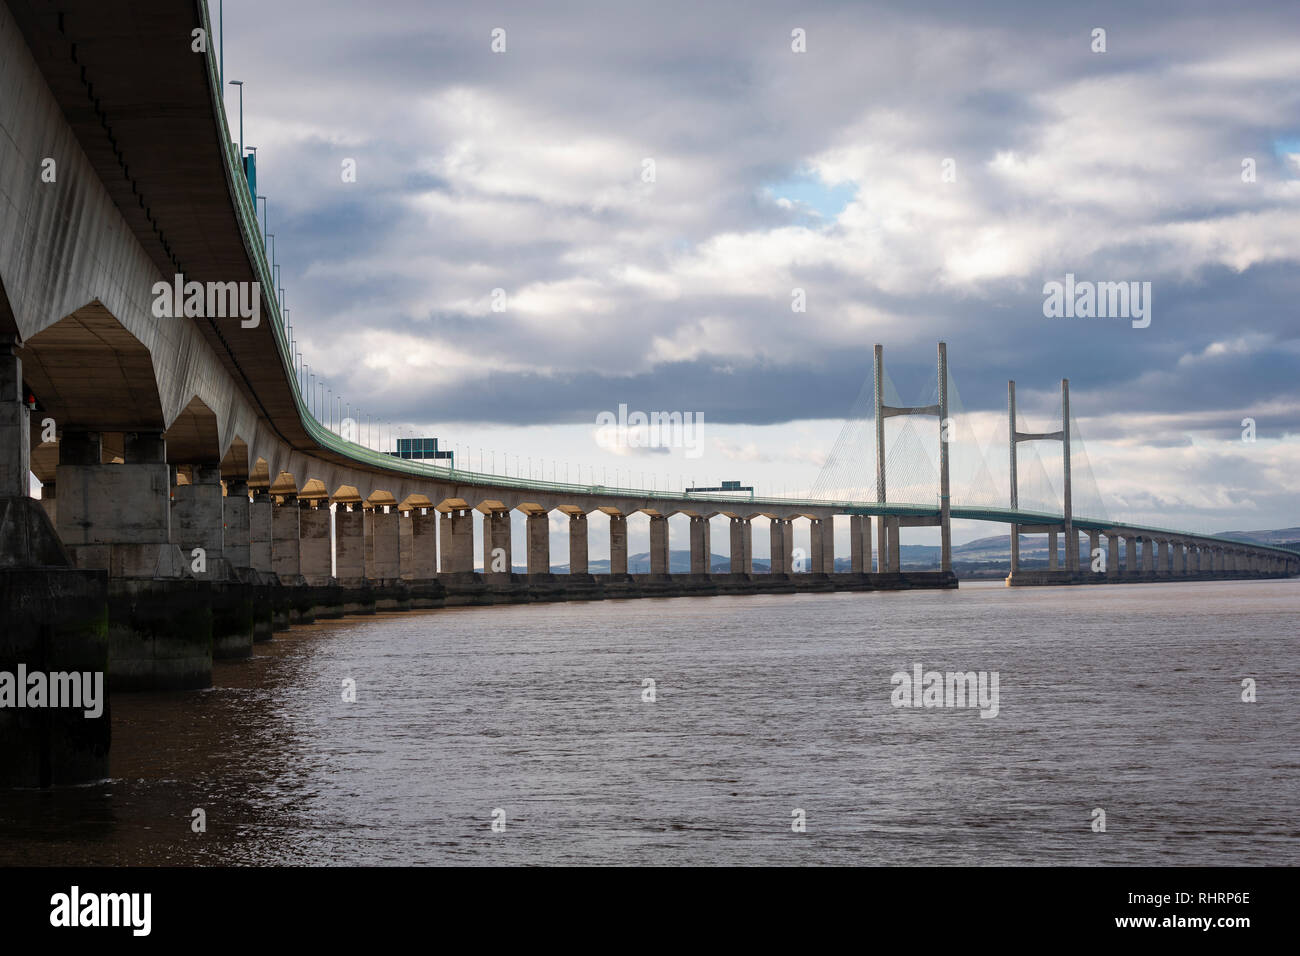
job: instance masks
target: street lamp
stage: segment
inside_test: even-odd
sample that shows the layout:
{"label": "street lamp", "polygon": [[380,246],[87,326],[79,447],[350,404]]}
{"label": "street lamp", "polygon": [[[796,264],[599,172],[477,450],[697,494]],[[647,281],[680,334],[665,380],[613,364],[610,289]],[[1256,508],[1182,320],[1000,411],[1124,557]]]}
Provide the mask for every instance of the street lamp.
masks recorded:
{"label": "street lamp", "polygon": [[240,156],[242,157],[244,153],[243,146],[243,112],[242,91],[243,81],[233,80],[229,84],[239,87],[239,134]]}

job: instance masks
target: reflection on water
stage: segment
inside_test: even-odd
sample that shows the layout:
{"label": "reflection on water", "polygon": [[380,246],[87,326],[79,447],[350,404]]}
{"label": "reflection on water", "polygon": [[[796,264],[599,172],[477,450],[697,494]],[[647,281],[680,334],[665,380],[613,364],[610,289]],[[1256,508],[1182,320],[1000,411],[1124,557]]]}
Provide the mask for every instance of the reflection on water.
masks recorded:
{"label": "reflection on water", "polygon": [[[972,584],[954,592],[716,597],[460,609],[347,619],[281,633],[247,661],[217,664],[212,691],[114,696],[112,780],[78,789],[0,793],[0,864],[775,863],[1300,864],[1298,717],[1300,581],[1028,589]],[[918,663],[927,669],[1000,672],[1000,714],[985,720],[974,710],[894,709],[890,675]],[[1239,701],[1244,677],[1258,681],[1258,703]],[[1107,833],[1090,831],[1092,809],[1106,809]],[[793,809],[807,811],[807,833],[790,832]],[[206,833],[190,830],[195,808],[206,811]],[[343,679],[356,680],[357,702],[343,701]],[[505,810],[506,832],[489,828],[495,808]],[[656,682],[656,701],[641,700],[645,677]]]}

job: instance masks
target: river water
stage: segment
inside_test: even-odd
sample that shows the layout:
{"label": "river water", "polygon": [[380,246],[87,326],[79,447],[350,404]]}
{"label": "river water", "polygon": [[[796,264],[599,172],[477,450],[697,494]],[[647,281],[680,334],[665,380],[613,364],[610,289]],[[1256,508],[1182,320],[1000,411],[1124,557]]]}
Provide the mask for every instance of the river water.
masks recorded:
{"label": "river water", "polygon": [[[1221,864],[1300,864],[1300,580],[1016,589],[975,582],[953,592],[779,595],[637,600],[456,609],[346,619],[283,632],[245,661],[217,664],[208,692],[114,695],[112,778],[96,786],[0,794],[0,863],[7,864]],[[976,708],[894,707],[891,674],[924,670],[998,672],[998,714],[984,719]],[[1241,701],[1243,678],[1256,680],[1257,702]],[[1094,809],[1105,810],[1106,832],[1094,832]],[[355,681],[356,702],[344,701],[343,681]],[[194,810],[203,810],[207,830],[194,833]],[[805,832],[793,831],[794,810],[804,810]],[[495,810],[503,811],[504,830],[491,829]]]}

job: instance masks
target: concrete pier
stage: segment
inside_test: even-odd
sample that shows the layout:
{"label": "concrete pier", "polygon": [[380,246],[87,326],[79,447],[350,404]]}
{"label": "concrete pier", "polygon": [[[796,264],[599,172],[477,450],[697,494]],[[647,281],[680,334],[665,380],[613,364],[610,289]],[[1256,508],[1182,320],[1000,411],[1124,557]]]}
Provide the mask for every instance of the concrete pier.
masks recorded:
{"label": "concrete pier", "polygon": [[442,513],[439,522],[439,541],[441,552],[440,574],[463,574],[473,571],[473,512],[467,508],[453,508]]}
{"label": "concrete pier", "polygon": [[730,546],[729,550],[730,560],[729,568],[731,574],[752,574],[752,524],[751,519],[742,517],[731,517],[729,527]]}
{"label": "concrete pier", "polygon": [[271,512],[271,569],[285,583],[297,583],[301,575],[300,550],[301,535],[300,520],[300,508],[296,495],[287,494],[273,501]]}
{"label": "concrete pier", "polygon": [[572,511],[569,515],[569,567],[571,575],[588,575],[588,552],[589,546],[587,517],[585,513]]}
{"label": "concrete pier", "polygon": [[[544,511],[529,513],[526,520],[527,548],[527,572],[529,576],[550,574],[550,554],[549,513]],[[624,560],[626,568],[626,554]]]}
{"label": "concrete pier", "polygon": [[610,555],[610,571],[611,575],[622,577],[628,575],[628,554],[626,516],[621,514],[609,514]]}
{"label": "concrete pier", "polygon": [[483,515],[483,565],[485,574],[512,574],[512,537],[510,512],[502,510],[492,510]]}
{"label": "concrete pier", "polygon": [[650,574],[655,575],[665,575],[669,573],[669,533],[667,516],[655,514],[650,516]]}

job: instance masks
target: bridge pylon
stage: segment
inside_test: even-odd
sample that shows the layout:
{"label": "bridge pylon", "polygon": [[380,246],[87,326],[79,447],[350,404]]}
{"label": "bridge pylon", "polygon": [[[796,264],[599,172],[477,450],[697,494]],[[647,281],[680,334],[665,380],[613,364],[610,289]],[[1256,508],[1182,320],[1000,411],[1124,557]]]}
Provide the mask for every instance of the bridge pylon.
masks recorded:
{"label": "bridge pylon", "polygon": [[[1069,379],[1062,378],[1061,383],[1061,404],[1062,426],[1059,431],[1039,433],[1021,432],[1017,428],[1015,380],[1008,381],[1010,508],[1018,510],[1017,444],[1021,442],[1043,440],[1061,442],[1063,459],[1063,521],[1060,525],[1024,526],[1027,532],[1047,532],[1050,537],[1050,568],[1055,569],[1057,558],[1055,536],[1058,530],[1063,533],[1066,545],[1066,571],[1071,574],[1079,570],[1078,540],[1073,530],[1072,511],[1070,427]],[[1022,526],[1013,523],[1011,527],[1011,576],[1019,572],[1019,534]]]}
{"label": "bridge pylon", "polygon": [[[884,404],[883,349],[881,344],[874,345],[875,417],[876,439],[877,501],[883,504],[887,499],[884,423],[885,418],[903,415],[933,415],[938,417],[939,430],[940,487],[938,517],[919,516],[905,519],[877,515],[877,530],[878,552],[883,560],[888,549],[888,571],[899,572],[899,558],[898,529],[902,520],[909,526],[939,526],[941,533],[941,572],[951,572],[950,489],[948,442],[949,438],[946,343],[939,341],[937,362],[938,404],[924,406],[891,406]],[[878,570],[885,570],[885,560],[878,562]]]}

